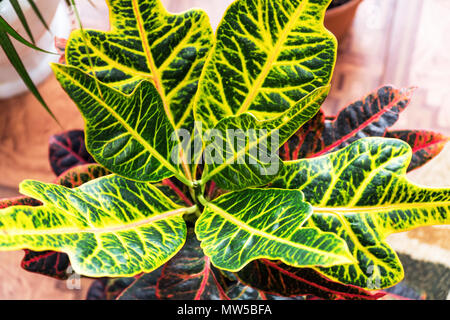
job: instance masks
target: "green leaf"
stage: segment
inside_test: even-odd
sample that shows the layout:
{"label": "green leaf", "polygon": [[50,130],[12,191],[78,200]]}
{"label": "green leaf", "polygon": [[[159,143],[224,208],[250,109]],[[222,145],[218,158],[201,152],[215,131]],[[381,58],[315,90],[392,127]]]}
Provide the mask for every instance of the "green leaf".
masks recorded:
{"label": "green leaf", "polygon": [[21,184],[21,193],[42,201],[44,206],[36,207],[16,206],[0,210],[0,250],[16,250],[25,248],[36,251],[50,250],[68,253],[73,269],[79,274],[96,277],[107,276],[129,276],[144,272],[150,272],[166,262],[180,250],[186,238],[186,226],[182,215],[194,211],[196,207],[186,208],[176,205],[153,185],[126,180],[118,176],[111,175],[87,183],[75,189],[70,189],[60,186],[30,181],[26,181]]}
{"label": "green leaf", "polygon": [[211,137],[205,138],[213,141],[206,144],[205,153],[205,167],[202,177],[203,183],[213,179],[219,187],[228,190],[238,190],[249,187],[257,187],[267,184],[277,177],[283,164],[278,155],[278,150],[299,128],[316,114],[329,91],[329,85],[315,90],[304,98],[298,103],[276,118],[271,120],[260,121],[248,112],[238,116],[226,118],[219,122],[211,133]]}
{"label": "green leaf", "polygon": [[[8,32],[1,28],[0,31],[0,45],[9,61],[21,78],[24,83],[30,91],[54,120],[59,124],[59,123],[52,111],[50,109],[34,84],[21,60],[8,35]],[[1,22],[0,27],[2,27]]]}
{"label": "green leaf", "polygon": [[197,236],[206,255],[210,257],[213,264],[218,268],[230,271],[238,271],[251,261],[262,258],[281,260],[287,264],[299,267],[310,266],[329,266],[337,264],[345,264],[354,262],[343,240],[339,239],[335,234],[321,232],[317,227],[303,227],[312,213],[310,205],[304,201],[302,192],[294,190],[264,189],[248,189],[243,191],[228,193],[211,202],[204,202],[205,208],[203,213],[197,221],[195,229]]}
{"label": "green leaf", "polygon": [[18,0],[9,0],[21,23],[29,37],[32,43],[35,44],[35,42],[34,38],[27,21],[25,16],[19,3]]}
{"label": "green leaf", "polygon": [[237,0],[229,7],[216,33],[216,44],[208,59],[201,79],[194,110],[196,120],[202,121],[205,127],[212,128],[223,118],[248,112],[252,113],[257,119],[262,120],[278,116],[315,89],[329,84],[335,63],[337,43],[334,36],[323,26],[324,13],[331,0],[252,0]]}
{"label": "green leaf", "polygon": [[406,231],[420,226],[450,223],[450,189],[423,188],[408,181],[405,176],[412,154],[410,146],[400,140],[381,138],[366,138],[357,141],[346,148],[328,155],[311,159],[286,162],[283,177],[273,183],[273,187],[295,189],[303,192],[306,201],[312,205],[313,214],[304,227],[317,227],[324,232],[331,232],[345,241],[358,264],[338,266],[317,269],[331,279],[365,288],[376,289],[390,287],[403,279],[403,270],[396,254],[385,241],[386,236],[392,233]]}
{"label": "green leaf", "polygon": [[96,164],[87,164],[83,165],[76,166],[64,172],[56,179],[55,183],[62,186],[69,188],[75,188],[80,186],[92,180],[111,174],[108,170],[101,166]]}
{"label": "green leaf", "polygon": [[55,54],[57,53],[50,52],[40,48],[29,42],[25,39],[12,28],[3,17],[0,16],[0,31],[3,31],[21,43],[35,50],[50,54]]}
{"label": "green leaf", "polygon": [[174,175],[183,182],[190,184],[189,180],[184,175],[183,171],[172,162],[172,154],[177,146],[176,141],[171,140],[174,129],[167,118],[162,101],[154,86],[149,81],[144,81],[129,95],[125,94],[99,82],[91,76],[76,68],[54,64],[51,66],[62,86],[77,105],[85,119],[86,125],[87,149],[97,162],[116,174],[137,181],[157,182]]}
{"label": "green leaf", "polygon": [[[86,72],[94,72],[97,79],[126,93],[132,92],[139,82],[144,79],[152,81],[160,95],[170,121],[177,128],[183,127],[188,128],[192,125],[193,98],[197,90],[198,82],[206,57],[212,44],[212,31],[208,17],[202,10],[192,10],[179,14],[169,14],[158,0],[107,0],[110,16],[111,31],[106,32],[93,30],[79,30],[72,32],[67,44],[66,58],[68,64],[77,67]],[[93,63],[92,69],[89,60]]]}
{"label": "green leaf", "polygon": [[41,13],[34,0],[28,0],[28,2],[32,8],[36,15],[39,19],[45,28],[50,31],[50,30],[46,22]]}

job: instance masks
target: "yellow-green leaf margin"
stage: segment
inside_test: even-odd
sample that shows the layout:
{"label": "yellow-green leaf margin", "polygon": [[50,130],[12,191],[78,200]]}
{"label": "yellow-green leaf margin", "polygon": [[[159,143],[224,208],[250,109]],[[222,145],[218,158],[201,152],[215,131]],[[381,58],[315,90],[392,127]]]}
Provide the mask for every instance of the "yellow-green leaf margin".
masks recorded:
{"label": "yellow-green leaf margin", "polygon": [[0,210],[0,250],[16,250],[25,248],[37,251],[49,250],[68,253],[74,271],[80,274],[93,277],[113,277],[132,276],[142,272],[150,272],[165,263],[181,249],[186,239],[187,229],[182,214],[195,212],[196,207],[186,208],[175,204],[156,187],[151,184],[134,182],[114,175],[94,180],[74,189],[32,181],[22,182],[20,189],[22,193],[44,202],[42,207],[15,206]]}
{"label": "yellow-green leaf margin", "polygon": [[273,183],[273,187],[295,189],[303,192],[306,201],[312,205],[313,214],[304,227],[316,227],[325,232],[333,232],[345,241],[358,264],[338,266],[317,269],[331,279],[369,289],[387,288],[403,280],[404,273],[401,263],[393,249],[384,240],[389,234],[406,231],[420,226],[442,224],[450,224],[450,189],[427,188],[415,185],[407,180],[406,172],[413,153],[410,146],[401,140],[380,138],[366,138],[357,141],[344,149],[321,157],[305,160],[285,162],[283,177]]}

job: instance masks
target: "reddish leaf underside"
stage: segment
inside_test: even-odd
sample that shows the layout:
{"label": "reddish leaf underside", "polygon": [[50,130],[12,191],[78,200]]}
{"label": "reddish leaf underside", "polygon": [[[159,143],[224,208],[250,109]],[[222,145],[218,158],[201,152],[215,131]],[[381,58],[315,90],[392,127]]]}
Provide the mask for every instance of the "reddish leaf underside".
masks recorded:
{"label": "reddish leaf underside", "polygon": [[411,171],[422,166],[439,154],[450,139],[441,134],[430,131],[418,130],[401,130],[399,131],[387,131],[385,137],[400,139],[408,143],[412,147],[413,155],[407,171]]}
{"label": "reddish leaf underside", "polygon": [[252,262],[237,274],[242,282],[266,292],[288,296],[311,295],[324,299],[359,300],[375,300],[385,295],[384,293],[367,291],[355,286],[345,285],[328,279],[315,270],[308,268],[295,268],[285,265],[280,262],[271,261],[266,259],[260,259]]}
{"label": "reddish leaf underside", "polygon": [[51,167],[55,174],[59,176],[67,170],[79,165],[82,165],[96,162],[88,152],[85,145],[85,138],[83,130],[71,130],[50,137],[49,142],[49,159]]}
{"label": "reddish leaf underside", "polygon": [[326,117],[321,111],[293,136],[280,150],[280,156],[285,160],[292,160],[316,157],[340,149],[361,138],[372,136],[384,136],[386,130],[394,124],[398,119],[400,114],[409,104],[413,88],[403,89],[397,89],[391,86],[384,86],[373,92],[363,98],[352,103],[340,111],[336,117]]}

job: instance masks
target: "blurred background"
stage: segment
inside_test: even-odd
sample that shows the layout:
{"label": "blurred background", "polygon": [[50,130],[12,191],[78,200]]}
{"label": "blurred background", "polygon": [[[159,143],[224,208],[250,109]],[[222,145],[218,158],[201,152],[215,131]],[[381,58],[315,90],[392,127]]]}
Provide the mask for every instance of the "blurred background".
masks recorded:
{"label": "blurred background", "polygon": [[[324,105],[327,115],[334,115],[339,109],[360,98],[384,84],[391,84],[398,87],[417,87],[409,107],[403,112],[394,129],[429,129],[450,136],[450,54],[450,0],[363,0],[357,9],[354,20],[350,20],[348,31],[340,37],[338,59],[332,83],[332,90]],[[29,92],[0,100],[0,144],[3,151],[0,157],[0,198],[18,196],[18,184],[25,179],[35,179],[47,182],[53,181],[54,177],[48,162],[48,140],[51,135],[62,131]],[[388,241],[399,254],[405,268],[406,277],[402,284],[390,291],[401,297],[417,299],[450,299],[450,234],[448,226],[422,228],[389,237]],[[26,272],[20,268],[20,261],[24,254],[19,252],[0,253],[0,299],[83,299],[90,283],[89,279],[59,281]],[[84,128],[82,119],[73,103],[66,95],[53,76],[49,75],[37,86],[65,130]],[[450,146],[446,146],[440,155],[425,166],[409,174],[411,181],[430,186],[450,186]],[[170,12],[179,12],[194,7],[201,7],[209,14],[213,28],[217,26],[231,0],[161,0]],[[95,9],[85,0],[77,1],[84,27],[108,30],[108,10],[103,0],[93,0]],[[74,18],[66,15],[65,20],[71,27],[77,27]],[[345,24],[344,20],[338,20],[333,24]],[[49,5],[58,0],[46,0]]]}

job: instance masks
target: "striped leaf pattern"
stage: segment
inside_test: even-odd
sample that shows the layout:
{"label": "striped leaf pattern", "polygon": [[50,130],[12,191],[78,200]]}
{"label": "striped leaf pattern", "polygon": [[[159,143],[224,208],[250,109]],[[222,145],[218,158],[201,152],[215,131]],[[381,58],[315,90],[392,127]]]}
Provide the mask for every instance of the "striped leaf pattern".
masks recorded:
{"label": "striped leaf pattern", "polygon": [[154,186],[123,179],[119,176],[111,175],[93,181],[75,189],[70,189],[60,186],[30,181],[26,181],[21,184],[21,192],[43,202],[43,206],[35,207],[17,206],[4,209],[0,217],[0,249],[5,250],[16,250],[24,248],[36,251],[48,250],[68,253],[73,269],[79,274],[96,277],[107,276],[130,276],[143,272],[150,272],[166,262],[183,246],[186,236],[186,226],[182,214],[194,211],[195,207],[185,208],[175,204]]}
{"label": "striped leaf pattern", "polygon": [[205,146],[205,169],[202,177],[203,183],[213,179],[219,187],[228,190],[238,190],[248,187],[255,187],[264,185],[276,178],[283,164],[278,155],[279,146],[287,141],[299,128],[316,114],[329,91],[329,85],[315,90],[304,98],[298,103],[276,118],[272,120],[259,121],[251,113],[245,113],[239,116],[227,118],[219,122],[212,132],[215,138],[209,137],[213,141]]}
{"label": "striped leaf pattern", "polygon": [[330,266],[338,264],[347,264],[355,261],[351,256],[345,243],[334,234],[322,232],[317,227],[304,227],[312,213],[310,205],[304,201],[302,192],[295,190],[261,189],[247,189],[243,191],[228,193],[211,202],[207,202],[203,213],[197,221],[195,229],[198,238],[205,253],[216,267],[229,271],[238,271],[251,261],[262,258],[281,260],[288,264],[299,267],[308,266]]}
{"label": "striped leaf pattern", "polygon": [[154,86],[150,82],[144,81],[129,96],[106,85],[99,83],[92,77],[76,68],[59,65],[53,65],[54,72],[65,90],[77,105],[85,119],[86,124],[87,148],[96,161],[111,171],[126,178],[138,181],[158,182],[173,175],[177,176],[180,180],[188,182],[181,169],[172,162],[171,156],[177,145],[176,141],[171,139],[174,129],[167,117],[162,101]]}
{"label": "striped leaf pattern", "polygon": [[306,201],[312,205],[313,214],[304,227],[317,227],[324,232],[331,232],[345,241],[358,264],[345,265],[317,269],[331,279],[365,288],[376,289],[390,287],[403,279],[403,270],[396,254],[385,241],[386,236],[392,233],[407,231],[419,226],[450,223],[450,189],[422,188],[411,183],[404,177],[412,155],[411,149],[407,143],[395,139],[375,138],[365,138],[355,142],[346,148],[322,157],[285,163],[284,177],[274,182],[272,186],[303,191]]}
{"label": "striped leaf pattern", "polygon": [[336,39],[323,25],[324,12],[331,0],[237,0],[229,7],[216,33],[216,43],[205,65],[195,103],[195,119],[203,122],[206,128],[212,128],[223,118],[247,112],[252,113],[259,120],[273,118],[285,111],[315,89],[327,85],[330,81],[336,57]]}
{"label": "striped leaf pattern", "polygon": [[213,34],[208,17],[202,10],[192,10],[179,14],[169,14],[159,0],[106,0],[110,10],[111,31],[107,32],[92,30],[85,30],[84,34],[79,30],[72,32],[66,47],[66,58],[69,65],[77,67],[84,71],[95,74],[96,78],[105,83],[126,93],[131,93],[142,79],[152,81],[161,97],[171,123],[178,127],[190,127],[192,123],[193,98],[197,90],[199,78],[205,61],[213,41]]}

